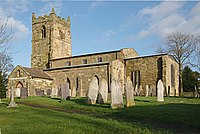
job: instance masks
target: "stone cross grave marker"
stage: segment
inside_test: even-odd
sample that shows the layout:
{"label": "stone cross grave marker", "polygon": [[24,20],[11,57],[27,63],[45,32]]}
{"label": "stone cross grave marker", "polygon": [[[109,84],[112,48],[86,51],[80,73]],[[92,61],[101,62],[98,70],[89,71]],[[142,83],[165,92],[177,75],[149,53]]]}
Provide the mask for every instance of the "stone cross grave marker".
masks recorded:
{"label": "stone cross grave marker", "polygon": [[127,77],[126,86],[126,107],[130,107],[134,105],[135,105],[133,91],[133,85],[131,80],[130,77]]}
{"label": "stone cross grave marker", "polygon": [[120,85],[118,81],[114,79],[113,79],[111,83],[111,107],[112,109],[123,108],[124,106],[123,101],[122,90]]}
{"label": "stone cross grave marker", "polygon": [[157,101],[160,102],[164,101],[164,88],[162,80],[159,80],[157,86]]}
{"label": "stone cross grave marker", "polygon": [[96,104],[97,97],[99,89],[98,81],[96,77],[93,77],[89,85],[89,89],[87,97],[88,97],[87,100],[88,103],[91,104]]}
{"label": "stone cross grave marker", "polygon": [[101,79],[103,80],[100,82],[99,92],[98,103],[107,103],[108,89],[108,84],[106,80],[105,79]]}

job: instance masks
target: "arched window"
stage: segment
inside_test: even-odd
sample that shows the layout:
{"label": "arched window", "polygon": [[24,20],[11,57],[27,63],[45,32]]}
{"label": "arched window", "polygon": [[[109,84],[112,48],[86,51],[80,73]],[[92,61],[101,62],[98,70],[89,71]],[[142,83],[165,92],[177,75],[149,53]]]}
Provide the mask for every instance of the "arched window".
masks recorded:
{"label": "arched window", "polygon": [[42,38],[46,38],[46,30],[45,26],[42,26]]}
{"label": "arched window", "polygon": [[17,77],[20,77],[20,70],[17,70]]}
{"label": "arched window", "polygon": [[99,79],[97,75],[94,76],[97,78],[98,84],[99,86],[100,81],[99,83]]}
{"label": "arched window", "polygon": [[71,79],[67,78],[67,89],[71,89],[71,85],[70,80]]}

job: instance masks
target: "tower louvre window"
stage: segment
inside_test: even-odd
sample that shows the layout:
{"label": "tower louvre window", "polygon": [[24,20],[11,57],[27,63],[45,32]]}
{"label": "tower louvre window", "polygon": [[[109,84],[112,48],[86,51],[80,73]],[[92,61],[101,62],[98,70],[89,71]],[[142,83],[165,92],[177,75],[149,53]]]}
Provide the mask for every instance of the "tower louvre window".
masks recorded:
{"label": "tower louvre window", "polygon": [[102,57],[98,57],[98,62],[102,62]]}
{"label": "tower louvre window", "polygon": [[83,59],[83,64],[87,64],[87,59]]}
{"label": "tower louvre window", "polygon": [[71,66],[71,61],[67,61],[67,66]]}
{"label": "tower louvre window", "polygon": [[44,25],[42,28],[42,38],[46,38],[46,29]]}

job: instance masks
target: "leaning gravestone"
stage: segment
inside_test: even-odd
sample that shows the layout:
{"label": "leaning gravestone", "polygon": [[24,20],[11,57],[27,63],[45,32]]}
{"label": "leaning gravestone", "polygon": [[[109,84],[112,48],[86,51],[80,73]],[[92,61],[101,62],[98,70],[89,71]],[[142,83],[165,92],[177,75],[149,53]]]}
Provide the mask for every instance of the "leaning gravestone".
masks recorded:
{"label": "leaning gravestone", "polygon": [[135,105],[133,91],[133,85],[131,81],[130,77],[128,77],[126,83],[126,106],[129,107]]}
{"label": "leaning gravestone", "polygon": [[147,84],[146,86],[146,97],[148,97],[149,90],[149,86]]}
{"label": "leaning gravestone", "polygon": [[89,89],[87,97],[87,102],[90,104],[96,104],[97,97],[99,89],[98,81],[96,77],[93,77],[89,85]]}
{"label": "leaning gravestone", "polygon": [[164,88],[162,80],[159,80],[157,86],[157,101],[160,102],[164,101]]}
{"label": "leaning gravestone", "polygon": [[124,106],[123,101],[122,90],[120,85],[119,82],[113,79],[111,83],[111,107],[112,109],[123,108]]}
{"label": "leaning gravestone", "polygon": [[100,82],[99,92],[98,103],[107,103],[108,89],[108,84],[106,80],[105,79],[101,79],[103,80]]}

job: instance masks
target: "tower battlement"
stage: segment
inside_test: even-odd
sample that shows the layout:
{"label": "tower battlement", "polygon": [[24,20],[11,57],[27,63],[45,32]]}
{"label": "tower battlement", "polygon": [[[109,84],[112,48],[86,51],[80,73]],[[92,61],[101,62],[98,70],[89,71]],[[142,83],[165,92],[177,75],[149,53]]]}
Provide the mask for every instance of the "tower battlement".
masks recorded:
{"label": "tower battlement", "polygon": [[70,21],[70,17],[68,16],[67,20],[56,15],[56,14],[53,8],[52,9],[51,13],[49,13],[49,15],[40,16],[36,17],[35,13],[32,13],[32,49],[31,64],[32,68],[38,68],[43,69],[50,68],[51,66],[49,60],[52,59],[56,58],[69,57],[72,55],[71,52],[71,38]]}
{"label": "tower battlement", "polygon": [[53,7],[51,13],[49,13],[49,15],[46,14],[42,16],[38,16],[38,18],[35,13],[32,13],[32,24],[44,22],[49,21],[56,21],[57,23],[61,23],[63,25],[68,25],[68,24],[70,20],[70,19],[69,15],[67,21],[66,19],[59,16],[58,17],[54,10]]}

